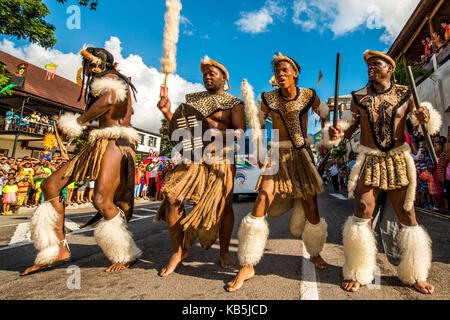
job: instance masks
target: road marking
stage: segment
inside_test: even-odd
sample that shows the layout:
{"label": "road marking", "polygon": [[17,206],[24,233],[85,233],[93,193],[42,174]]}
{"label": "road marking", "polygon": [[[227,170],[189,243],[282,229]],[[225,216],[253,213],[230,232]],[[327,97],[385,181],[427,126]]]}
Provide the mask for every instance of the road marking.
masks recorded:
{"label": "road marking", "polygon": [[[21,242],[11,243],[7,246],[3,248],[0,248],[0,251],[4,251],[16,248],[34,244],[30,241],[31,239],[31,233],[29,228],[29,223],[24,223],[19,225],[13,237],[13,238],[17,235],[16,240]],[[90,232],[94,231],[94,228],[84,229],[80,229],[78,225],[72,221],[66,218],[66,226],[70,229],[67,225],[67,221],[69,221],[69,225],[75,229],[75,225],[79,228],[67,234],[67,236],[81,234]],[[154,218],[155,214],[147,216],[134,216],[138,218],[131,220],[129,223],[139,221],[145,219]],[[28,233],[29,235],[28,241],[20,241],[20,239],[26,239]],[[20,232],[18,230],[20,225]],[[22,225],[28,225],[28,226],[21,226]]]}
{"label": "road marking", "polygon": [[10,241],[9,245],[12,245],[22,243],[27,243],[31,241],[30,223],[22,223],[17,226],[17,227]]}
{"label": "road marking", "polygon": [[315,267],[313,263],[309,260],[310,256],[307,251],[303,243],[303,255],[304,259],[302,265],[302,276],[300,284],[301,296],[301,300],[319,300],[318,290],[317,286],[316,277]]}
{"label": "road marking", "polygon": [[140,208],[138,209],[136,209],[136,211],[140,211],[153,212],[158,212],[156,211],[158,210],[154,209]]}
{"label": "road marking", "polygon": [[66,218],[65,221],[65,227],[71,231],[76,231],[80,229],[79,225],[73,221],[69,219]]}
{"label": "road marking", "polygon": [[420,212],[421,213],[429,215],[443,219],[450,219],[450,217],[444,215],[439,213],[433,212],[420,208],[417,208],[416,206],[416,211]]}
{"label": "road marking", "polygon": [[350,200],[350,199],[346,197],[341,194],[330,193],[330,195],[340,200]]}

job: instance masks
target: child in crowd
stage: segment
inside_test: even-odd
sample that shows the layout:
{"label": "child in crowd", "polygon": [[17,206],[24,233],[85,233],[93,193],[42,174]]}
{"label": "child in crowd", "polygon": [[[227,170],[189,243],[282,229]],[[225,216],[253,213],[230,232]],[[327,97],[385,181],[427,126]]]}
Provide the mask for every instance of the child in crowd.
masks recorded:
{"label": "child in crowd", "polygon": [[13,178],[8,180],[8,184],[4,187],[2,191],[3,195],[2,199],[3,201],[3,215],[12,215],[12,212],[10,212],[11,206],[15,204],[17,200],[18,187],[16,184],[16,180]]}
{"label": "child in crowd", "polygon": [[22,181],[20,181],[17,185],[18,189],[17,206],[27,206],[28,204],[28,193],[31,186],[30,178],[27,176],[25,176]]}

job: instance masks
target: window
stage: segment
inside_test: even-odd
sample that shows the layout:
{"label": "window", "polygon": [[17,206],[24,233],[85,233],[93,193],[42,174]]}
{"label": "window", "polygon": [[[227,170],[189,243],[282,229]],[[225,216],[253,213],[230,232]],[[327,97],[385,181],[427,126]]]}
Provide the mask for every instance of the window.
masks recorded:
{"label": "window", "polygon": [[141,134],[139,134],[139,143],[137,143],[143,145],[144,143],[145,136]]}

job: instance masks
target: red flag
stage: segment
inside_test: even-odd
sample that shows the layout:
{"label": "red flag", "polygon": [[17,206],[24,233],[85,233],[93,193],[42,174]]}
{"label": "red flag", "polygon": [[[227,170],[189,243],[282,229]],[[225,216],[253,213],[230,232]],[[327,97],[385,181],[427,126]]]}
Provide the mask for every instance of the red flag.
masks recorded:
{"label": "red flag", "polygon": [[321,87],[321,82],[323,78],[323,74],[321,70],[320,69],[319,74],[318,87]]}

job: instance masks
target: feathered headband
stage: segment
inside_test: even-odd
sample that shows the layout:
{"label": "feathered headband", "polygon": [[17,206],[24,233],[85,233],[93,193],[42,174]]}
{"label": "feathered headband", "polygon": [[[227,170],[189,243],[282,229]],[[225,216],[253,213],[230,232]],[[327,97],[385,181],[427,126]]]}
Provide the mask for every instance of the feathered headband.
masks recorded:
{"label": "feathered headband", "polygon": [[103,60],[98,57],[95,56],[86,50],[82,50],[80,53],[83,57],[83,58],[96,66],[95,68],[92,68],[92,72],[96,73],[100,73],[104,71],[105,69],[105,67],[101,68],[100,66],[105,63]]}
{"label": "feathered headband", "polygon": [[225,90],[227,91],[230,90],[230,87],[228,83],[229,81],[229,74],[225,66],[218,62],[211,59],[207,56],[206,56],[201,60],[201,64],[200,68],[202,73],[204,72],[204,67],[208,65],[210,65],[219,68],[225,75],[225,81],[227,82]]}
{"label": "feathered headband", "polygon": [[280,52],[273,57],[273,61],[274,65],[279,62],[282,61],[286,61],[290,63],[294,69],[295,70],[296,70],[299,75],[300,73],[300,72],[299,68],[298,68],[296,63],[290,58],[284,55]]}
{"label": "feathered headband", "polygon": [[382,59],[384,60],[393,66],[395,72],[396,66],[396,64],[394,60],[389,56],[383,53],[378,51],[366,50],[364,53],[364,59],[367,65],[368,60],[373,57],[377,57]]}

